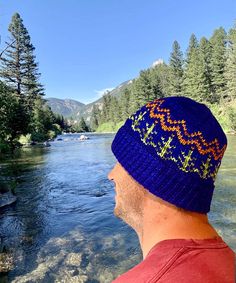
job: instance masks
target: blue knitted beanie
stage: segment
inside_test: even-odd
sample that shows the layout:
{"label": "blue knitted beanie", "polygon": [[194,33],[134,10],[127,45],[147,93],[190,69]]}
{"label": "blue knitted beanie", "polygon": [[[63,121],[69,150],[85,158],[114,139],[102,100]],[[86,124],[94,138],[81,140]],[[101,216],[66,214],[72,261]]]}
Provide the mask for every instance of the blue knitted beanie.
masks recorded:
{"label": "blue knitted beanie", "polygon": [[131,176],[140,184],[151,193],[176,206],[188,210],[203,213],[209,212],[214,188],[214,181],[227,145],[227,139],[221,127],[209,109],[203,104],[186,97],[168,97],[157,99],[145,105],[127,119],[125,123],[118,131],[112,143],[112,150],[118,161]]}

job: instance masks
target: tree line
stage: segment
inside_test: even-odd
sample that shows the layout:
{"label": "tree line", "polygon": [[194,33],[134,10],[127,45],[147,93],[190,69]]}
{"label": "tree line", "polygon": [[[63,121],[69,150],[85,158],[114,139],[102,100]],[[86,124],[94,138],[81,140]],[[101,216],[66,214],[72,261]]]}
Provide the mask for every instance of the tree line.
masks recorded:
{"label": "tree line", "polygon": [[34,52],[35,49],[33,45],[28,31],[24,25],[22,19],[18,13],[14,13],[8,29],[10,36],[5,47],[0,55],[0,116],[1,120],[0,127],[0,152],[4,150],[15,148],[20,140],[37,141],[44,141],[53,138],[66,127],[66,122],[62,116],[54,114],[46,103],[43,97],[45,95],[44,88],[40,82],[40,75]]}
{"label": "tree line", "polygon": [[184,55],[178,42],[174,41],[168,63],[161,62],[155,66],[140,72],[139,77],[132,81],[121,94],[118,98],[108,93],[103,96],[103,105],[102,109],[95,105],[93,107],[91,122],[92,128],[98,129],[105,123],[113,123],[113,125],[123,121],[140,107],[151,100],[168,96],[186,96],[208,105],[224,127],[228,130],[236,130],[236,25],[227,32],[221,27],[215,30],[210,38],[202,37],[199,41],[194,34],[191,35],[186,53]]}

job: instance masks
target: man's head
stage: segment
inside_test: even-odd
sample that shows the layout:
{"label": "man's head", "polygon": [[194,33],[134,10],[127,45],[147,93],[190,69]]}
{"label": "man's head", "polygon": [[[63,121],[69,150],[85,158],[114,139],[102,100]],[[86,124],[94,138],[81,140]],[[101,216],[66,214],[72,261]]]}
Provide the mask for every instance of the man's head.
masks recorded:
{"label": "man's head", "polygon": [[[148,192],[161,199],[177,207],[190,211],[201,213],[206,213],[210,210],[210,206],[214,187],[214,181],[227,145],[227,139],[221,127],[211,112],[204,104],[198,103],[191,99],[184,97],[169,97],[158,99],[145,105],[127,119],[124,125],[120,128],[115,137],[112,144],[112,150],[119,163],[114,170],[119,170],[119,165],[122,173],[120,178],[126,174],[130,176],[140,186],[136,186],[135,192],[129,191],[129,185],[124,184],[121,186],[117,184],[123,196],[119,205],[119,198],[115,209],[116,214],[124,213],[125,209],[122,209],[122,205],[127,207],[132,204],[134,210],[138,207],[134,203],[133,199],[142,204],[143,199],[139,200],[140,187],[145,188]],[[135,199],[137,195],[138,200]]]}
{"label": "man's head", "polygon": [[114,210],[114,214],[136,229],[138,229],[138,225],[142,222],[140,220],[142,219],[144,206],[145,196],[147,192],[144,188],[133,179],[121,165],[118,161],[110,173],[109,172],[108,178],[114,182],[115,186],[115,194],[116,192],[115,200],[116,204]]}
{"label": "man's head", "polygon": [[126,170],[122,166],[118,161],[110,172],[108,173],[108,179],[114,182],[115,188],[115,205],[114,212],[115,216],[120,218],[132,227],[137,231],[141,231],[143,226],[143,220],[144,214],[148,211],[149,216],[151,214],[156,221],[166,219],[170,214],[170,218],[174,213],[183,211],[181,209],[169,203],[150,193],[130,176]]}

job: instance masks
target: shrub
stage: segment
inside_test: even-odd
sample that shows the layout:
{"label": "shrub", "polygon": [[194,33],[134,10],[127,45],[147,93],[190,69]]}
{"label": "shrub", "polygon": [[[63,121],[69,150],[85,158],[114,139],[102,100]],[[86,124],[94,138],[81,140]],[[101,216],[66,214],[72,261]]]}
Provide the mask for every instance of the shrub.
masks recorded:
{"label": "shrub", "polygon": [[27,135],[22,135],[20,136],[18,142],[19,140],[19,143],[23,145],[28,144],[31,142],[31,134],[25,134]]}

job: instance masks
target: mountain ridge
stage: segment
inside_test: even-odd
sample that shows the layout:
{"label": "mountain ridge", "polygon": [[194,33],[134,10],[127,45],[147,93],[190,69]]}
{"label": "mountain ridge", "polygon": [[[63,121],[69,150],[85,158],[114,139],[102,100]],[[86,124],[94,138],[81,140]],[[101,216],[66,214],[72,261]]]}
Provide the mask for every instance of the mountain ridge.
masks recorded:
{"label": "mountain ridge", "polygon": [[[67,98],[65,99],[55,98],[53,97],[45,98],[46,101],[49,106],[54,113],[62,115],[66,118],[71,118],[75,121],[79,121],[82,116],[85,120],[85,121],[89,123],[90,122],[93,105],[97,105],[101,110],[102,108],[103,100],[103,96],[107,93],[105,92],[101,98],[99,98],[93,102],[86,104],[85,104],[74,99]],[[122,91],[130,84],[131,84],[133,80],[127,80],[119,85],[111,91],[109,93],[113,96],[119,97],[120,96]]]}

